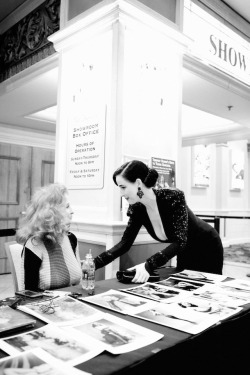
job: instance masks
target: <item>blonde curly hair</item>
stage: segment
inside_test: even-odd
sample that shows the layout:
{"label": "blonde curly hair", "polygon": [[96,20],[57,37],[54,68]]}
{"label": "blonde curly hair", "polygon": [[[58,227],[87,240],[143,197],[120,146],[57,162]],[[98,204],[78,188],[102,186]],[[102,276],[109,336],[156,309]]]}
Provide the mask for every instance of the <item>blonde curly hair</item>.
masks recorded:
{"label": "blonde curly hair", "polygon": [[68,192],[67,188],[63,184],[55,183],[40,188],[36,191],[28,205],[25,214],[20,220],[20,225],[16,235],[17,242],[24,243],[30,238],[37,241],[43,241],[46,239],[57,243],[67,230],[66,221],[68,214],[66,210],[66,196]]}

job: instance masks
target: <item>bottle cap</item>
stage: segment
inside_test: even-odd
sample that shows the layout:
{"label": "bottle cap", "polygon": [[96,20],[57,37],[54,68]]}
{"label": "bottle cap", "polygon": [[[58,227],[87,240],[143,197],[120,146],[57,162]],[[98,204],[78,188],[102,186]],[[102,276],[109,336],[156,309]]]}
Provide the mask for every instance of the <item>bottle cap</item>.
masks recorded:
{"label": "bottle cap", "polygon": [[86,255],[86,258],[90,259],[91,257],[92,259],[92,255],[91,250],[90,248],[89,251]]}

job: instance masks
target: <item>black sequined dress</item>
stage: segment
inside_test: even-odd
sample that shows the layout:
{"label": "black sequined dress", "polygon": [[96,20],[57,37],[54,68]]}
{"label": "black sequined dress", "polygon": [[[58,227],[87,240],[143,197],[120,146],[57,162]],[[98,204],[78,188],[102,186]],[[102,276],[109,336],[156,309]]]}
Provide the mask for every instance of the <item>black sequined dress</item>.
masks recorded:
{"label": "black sequined dress", "polygon": [[159,242],[163,243],[169,243],[167,247],[153,255],[146,260],[146,269],[150,272],[163,265],[170,259],[177,255],[177,266],[178,270],[189,269],[204,272],[222,274],[223,260],[223,246],[219,234],[212,226],[196,216],[189,208],[186,203],[184,193],[178,189],[153,189],[155,194],[159,212],[167,239],[166,241],[162,241],[156,236],[145,206],[140,203],[130,205],[127,213],[129,220],[123,235],[121,241],[109,250],[104,252],[95,258],[96,269],[103,267],[128,251],[131,247],[141,227],[144,226],[150,235]]}

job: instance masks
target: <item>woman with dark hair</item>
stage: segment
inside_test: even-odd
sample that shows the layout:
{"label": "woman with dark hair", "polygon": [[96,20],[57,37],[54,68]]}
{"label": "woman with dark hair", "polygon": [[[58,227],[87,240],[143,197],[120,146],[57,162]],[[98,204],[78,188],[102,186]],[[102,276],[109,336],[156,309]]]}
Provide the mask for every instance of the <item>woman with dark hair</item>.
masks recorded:
{"label": "woman with dark hair", "polygon": [[77,239],[75,235],[69,231],[73,213],[68,198],[68,190],[63,184],[51,184],[38,189],[33,196],[21,221],[21,225],[17,233],[17,241],[24,245],[22,257],[22,269],[24,273],[21,280],[24,289],[37,290],[54,289],[79,284],[81,279],[81,266]]}
{"label": "woman with dark hair", "polygon": [[132,282],[142,283],[147,281],[151,273],[158,268],[166,264],[168,260],[177,255],[177,270],[189,269],[204,272],[222,274],[223,260],[223,246],[219,235],[215,229],[207,223],[196,216],[189,208],[186,203],[184,193],[180,190],[176,188],[170,188],[154,189],[158,176],[158,172],[154,169],[150,169],[147,165],[140,161],[135,160],[130,162],[125,163],[114,172],[113,177],[114,183],[120,188],[121,196],[127,200],[129,204],[128,212],[129,220],[121,241],[109,250],[104,252],[95,258],[95,265],[97,269],[107,265],[115,259],[128,251],[131,247],[141,227],[144,226],[152,237],[157,241],[161,243],[170,243],[167,247],[148,258],[145,262],[128,269],[137,271]]}

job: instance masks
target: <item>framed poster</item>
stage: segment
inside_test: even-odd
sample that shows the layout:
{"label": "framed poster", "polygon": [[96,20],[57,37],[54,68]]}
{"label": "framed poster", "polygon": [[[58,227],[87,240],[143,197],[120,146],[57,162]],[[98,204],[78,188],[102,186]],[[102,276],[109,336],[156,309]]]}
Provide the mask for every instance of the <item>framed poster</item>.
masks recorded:
{"label": "framed poster", "polygon": [[210,186],[210,172],[211,154],[209,146],[203,145],[196,145],[192,147],[191,163],[192,171],[192,186],[198,188],[206,188]]}
{"label": "framed poster", "polygon": [[230,190],[243,190],[244,188],[244,152],[240,150],[232,149],[230,151],[230,179],[231,181]]}
{"label": "framed poster", "polygon": [[165,159],[154,157],[152,157],[151,162],[152,168],[156,169],[159,174],[159,177],[156,184],[156,188],[161,188],[176,187],[176,180],[175,161],[173,160]]}

